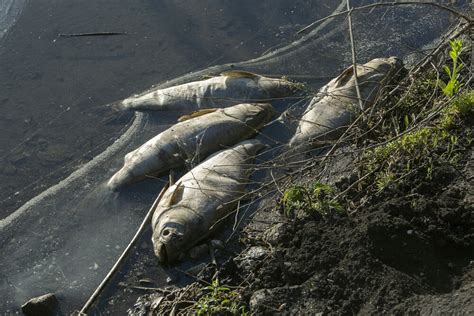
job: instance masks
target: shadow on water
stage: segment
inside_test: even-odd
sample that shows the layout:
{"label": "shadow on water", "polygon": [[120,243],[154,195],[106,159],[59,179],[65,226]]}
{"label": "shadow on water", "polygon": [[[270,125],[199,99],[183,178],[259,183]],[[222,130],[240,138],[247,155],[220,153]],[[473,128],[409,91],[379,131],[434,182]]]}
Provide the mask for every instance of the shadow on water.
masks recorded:
{"label": "shadow on water", "polygon": [[[63,311],[67,313],[79,308],[106,274],[131,238],[166,179],[149,179],[119,193],[112,193],[106,189],[105,183],[123,162],[123,156],[173,123],[178,115],[172,113],[162,114],[138,113],[127,130],[122,134],[103,152],[74,172],[67,178],[34,198],[0,222],[0,252],[2,256],[0,263],[0,295],[3,299],[0,309],[14,311],[28,298],[50,292],[55,292],[61,302]],[[231,69],[240,69],[267,74],[287,74],[298,79],[304,78],[315,91],[329,80],[323,78],[333,76],[350,63],[351,58],[345,17],[330,20],[295,42],[254,60],[212,67],[163,83],[163,87],[198,79],[203,75]],[[396,7],[373,10],[354,15],[354,26],[359,60],[366,61],[371,58],[392,55],[405,56],[436,40],[450,25],[452,21],[446,13],[434,10],[429,13],[419,7]],[[118,275],[104,293],[97,310],[120,314],[141,293],[127,289],[118,301],[107,299],[120,289],[119,282],[135,271],[153,277],[156,286],[165,286],[167,277],[176,278],[176,269],[159,267],[151,251],[149,230],[142,237]],[[291,130],[282,131],[281,122],[275,121],[263,130],[259,138],[272,146],[284,141],[291,135]],[[287,100],[275,105],[280,112],[293,105],[301,109],[304,103]],[[331,1],[332,10],[341,10],[345,7],[344,2],[335,4]],[[227,1],[220,4],[228,9],[235,6],[235,2]],[[203,22],[202,29],[213,28]],[[190,265],[184,262],[180,267],[184,269]],[[170,1],[163,1],[163,5],[171,5]],[[210,23],[218,23],[210,16]],[[280,23],[277,19],[271,21],[276,25]],[[226,31],[233,32],[230,25]],[[267,5],[276,2],[264,1]],[[306,5],[312,6],[310,1],[306,1]],[[170,30],[173,21],[170,17]],[[204,45],[203,49],[212,49]],[[283,1],[276,1],[283,6]]]}

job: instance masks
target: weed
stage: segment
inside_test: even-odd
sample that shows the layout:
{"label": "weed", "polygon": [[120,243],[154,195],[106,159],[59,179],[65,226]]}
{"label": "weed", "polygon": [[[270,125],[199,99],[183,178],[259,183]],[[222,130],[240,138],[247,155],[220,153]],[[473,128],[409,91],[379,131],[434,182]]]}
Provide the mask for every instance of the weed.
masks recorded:
{"label": "weed", "polygon": [[459,57],[463,49],[463,44],[461,39],[455,39],[450,42],[451,49],[449,55],[452,61],[452,70],[446,65],[443,66],[443,69],[448,76],[450,80],[446,83],[441,80],[438,83],[443,92],[446,96],[451,97],[458,92],[463,85],[459,80],[460,71],[463,67],[463,62],[459,63]]}
{"label": "weed", "polygon": [[444,109],[439,123],[440,128],[448,130],[456,126],[456,120],[458,119],[465,120],[474,117],[474,90],[471,89],[462,93],[452,101],[450,105]]}
{"label": "weed", "polygon": [[305,206],[310,198],[309,193],[305,187],[299,186],[292,186],[285,191],[282,198],[282,202],[284,211],[287,217],[291,217],[295,210],[299,209]]}
{"label": "weed", "polygon": [[285,215],[288,217],[293,217],[296,210],[300,209],[309,215],[313,215],[316,213],[325,216],[333,212],[343,213],[344,209],[341,204],[333,200],[335,193],[334,189],[329,185],[317,182],[310,188],[299,186],[293,186],[287,189],[283,194],[282,203]]}
{"label": "weed", "polygon": [[379,192],[386,188],[389,185],[394,181],[395,177],[394,173],[393,173],[390,171],[384,171],[377,174],[376,183],[377,188]]}
{"label": "weed", "polygon": [[241,298],[239,294],[228,287],[220,285],[218,279],[214,279],[210,285],[205,288],[209,292],[201,297],[194,305],[194,309],[198,315],[230,314],[231,315],[248,315],[247,309],[245,305],[241,304]]}

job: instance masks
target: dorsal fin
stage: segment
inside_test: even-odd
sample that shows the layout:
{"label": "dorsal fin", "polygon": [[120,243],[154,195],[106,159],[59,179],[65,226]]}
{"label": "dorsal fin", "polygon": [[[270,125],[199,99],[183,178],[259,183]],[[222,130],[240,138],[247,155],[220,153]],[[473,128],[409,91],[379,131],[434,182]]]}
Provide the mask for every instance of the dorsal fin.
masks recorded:
{"label": "dorsal fin", "polygon": [[222,73],[221,72],[221,76],[224,76],[232,78],[245,78],[256,79],[261,76],[254,73],[249,72],[245,71],[237,70],[229,70],[231,71],[226,71]]}
{"label": "dorsal fin", "polygon": [[351,66],[346,69],[335,79],[336,87],[338,87],[346,83],[349,78],[348,77],[352,76],[354,71],[354,70],[353,66]]}
{"label": "dorsal fin", "polygon": [[194,118],[208,114],[214,112],[218,110],[217,108],[212,108],[214,109],[204,109],[198,110],[182,116],[178,118],[178,122],[183,122],[188,120]]}
{"label": "dorsal fin", "polygon": [[175,187],[173,191],[169,197],[167,202],[167,206],[169,207],[175,204],[181,200],[184,188],[181,184],[181,182],[178,182]]}

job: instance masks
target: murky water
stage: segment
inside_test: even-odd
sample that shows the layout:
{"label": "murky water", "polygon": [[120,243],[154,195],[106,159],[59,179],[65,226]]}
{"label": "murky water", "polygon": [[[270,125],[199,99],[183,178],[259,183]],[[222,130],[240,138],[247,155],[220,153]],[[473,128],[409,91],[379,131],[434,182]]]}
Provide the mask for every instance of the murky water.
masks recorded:
{"label": "murky water", "polygon": [[[49,292],[56,292],[66,313],[79,308],[105,275],[134,233],[164,181],[150,179],[119,194],[108,192],[103,185],[120,165],[124,155],[175,122],[174,114],[128,114],[112,112],[103,105],[144,89],[159,82],[162,87],[198,79],[205,75],[231,69],[242,69],[270,75],[284,75],[307,83],[316,90],[351,62],[346,19],[342,16],[326,20],[304,36],[294,36],[296,31],[310,22],[345,9],[344,1],[259,1],[167,1],[76,1],[42,0],[27,3],[21,16],[4,41],[1,61],[2,75],[0,95],[1,151],[2,209],[0,225],[0,294],[3,298],[0,311],[15,311],[27,298]],[[364,61],[376,57],[395,55],[406,57],[436,40],[455,20],[444,12],[420,7],[394,7],[354,13],[354,27],[359,61]],[[128,35],[103,38],[56,38],[59,33],[91,32],[96,31],[125,31]],[[273,139],[286,137],[274,124],[262,132]],[[296,101],[288,99],[277,106],[282,110]],[[165,273],[158,268],[157,273],[164,283]],[[372,1],[352,1],[358,6]]]}

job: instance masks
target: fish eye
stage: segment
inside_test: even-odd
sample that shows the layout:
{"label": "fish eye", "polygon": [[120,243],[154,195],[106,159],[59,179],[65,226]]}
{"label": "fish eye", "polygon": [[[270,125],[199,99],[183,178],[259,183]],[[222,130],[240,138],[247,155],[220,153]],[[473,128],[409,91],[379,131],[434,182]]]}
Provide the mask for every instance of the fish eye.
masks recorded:
{"label": "fish eye", "polygon": [[170,233],[168,229],[165,229],[163,232],[163,236],[168,236]]}

